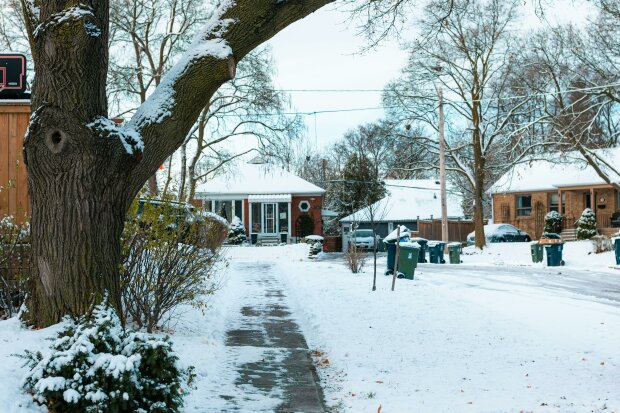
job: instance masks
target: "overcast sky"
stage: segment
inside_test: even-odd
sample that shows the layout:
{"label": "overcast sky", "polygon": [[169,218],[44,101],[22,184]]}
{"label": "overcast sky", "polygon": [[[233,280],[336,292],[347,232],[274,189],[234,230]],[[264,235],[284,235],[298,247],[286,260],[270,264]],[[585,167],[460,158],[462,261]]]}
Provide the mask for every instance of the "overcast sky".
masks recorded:
{"label": "overcast sky", "polygon": [[[364,38],[356,34],[356,28],[346,23],[347,15],[340,12],[331,5],[286,28],[268,43],[272,48],[277,67],[276,86],[283,89],[382,89],[387,82],[397,77],[406,60],[406,54],[394,40],[383,42],[379,48],[360,55],[360,51],[366,44]],[[376,120],[383,115],[382,109],[345,113],[319,114],[315,116],[305,116],[309,142],[319,148],[334,142],[347,130],[365,122]],[[381,93],[326,93],[290,92],[294,109],[304,112],[338,109],[369,108],[381,106]],[[546,8],[545,17],[548,22],[583,22],[588,10],[581,0],[560,0]],[[538,19],[530,2],[525,1],[523,30],[528,30],[546,24]]]}

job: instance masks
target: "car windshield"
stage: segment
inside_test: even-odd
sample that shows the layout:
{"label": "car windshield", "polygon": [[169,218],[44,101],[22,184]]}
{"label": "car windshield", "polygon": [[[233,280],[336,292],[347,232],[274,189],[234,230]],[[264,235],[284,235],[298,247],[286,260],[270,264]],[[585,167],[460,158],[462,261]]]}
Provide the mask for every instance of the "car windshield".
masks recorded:
{"label": "car windshield", "polygon": [[372,231],[370,230],[358,230],[354,231],[352,236],[356,238],[367,237],[372,237]]}

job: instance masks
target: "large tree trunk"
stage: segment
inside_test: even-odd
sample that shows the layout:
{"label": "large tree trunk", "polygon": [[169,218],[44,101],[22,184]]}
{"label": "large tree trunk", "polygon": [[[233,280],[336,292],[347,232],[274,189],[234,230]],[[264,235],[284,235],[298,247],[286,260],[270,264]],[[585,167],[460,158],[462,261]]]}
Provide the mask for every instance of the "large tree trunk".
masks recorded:
{"label": "large tree trunk", "polygon": [[234,76],[236,63],[254,48],[287,26],[311,13],[332,0],[292,0],[284,2],[269,0],[238,0],[234,3],[224,2],[218,10],[222,23],[208,27],[202,39],[203,45],[178,63],[172,75],[166,78],[126,125],[118,126],[107,120],[106,82],[108,54],[108,0],[84,3],[73,0],[41,0],[34,9],[27,0],[22,2],[36,73],[32,94],[33,113],[24,144],[24,158],[28,171],[29,193],[32,210],[32,291],[27,301],[26,319],[38,326],[46,326],[59,321],[64,314],[80,315],[107,292],[113,305],[120,312],[119,266],[120,262],[120,240],[124,219],[132,199],[163,162],[181,145],[205,104],[222,84]]}

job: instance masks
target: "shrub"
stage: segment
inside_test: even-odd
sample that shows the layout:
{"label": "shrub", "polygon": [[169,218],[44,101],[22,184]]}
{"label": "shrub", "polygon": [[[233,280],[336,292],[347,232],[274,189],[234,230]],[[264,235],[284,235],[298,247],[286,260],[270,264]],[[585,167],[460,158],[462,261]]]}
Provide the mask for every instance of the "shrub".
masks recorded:
{"label": "shrub", "polygon": [[590,208],[586,208],[577,222],[577,238],[581,240],[588,239],[592,238],[593,236],[597,235],[596,224],[596,218],[594,213]]}
{"label": "shrub", "polygon": [[46,407],[52,413],[135,413],[139,412],[164,413],[177,413],[182,405],[181,385],[185,374],[177,367],[177,359],[168,336],[161,338],[142,333],[124,331],[117,315],[105,298],[102,303],[94,307],[90,313],[77,319],[66,318],[63,327],[52,345],[50,354],[44,357],[41,353],[26,352],[23,356],[29,369],[24,381],[24,388],[33,395],[35,402]]}
{"label": "shrub", "polygon": [[364,266],[366,261],[366,253],[357,248],[354,244],[350,244],[348,249],[345,254],[346,266],[350,269],[352,273],[356,274],[362,272]]}
{"label": "shrub", "polygon": [[545,218],[545,222],[544,233],[557,233],[559,234],[562,230],[562,216],[556,211],[551,211],[546,214]]}
{"label": "shrub", "polygon": [[160,205],[156,208],[148,208],[146,204],[138,219],[135,213],[126,222],[122,240],[122,261],[121,276],[122,300],[124,311],[131,321],[148,332],[154,331],[180,304],[188,304],[201,307],[205,304],[205,297],[216,291],[217,283],[212,279],[216,266],[222,261],[220,253],[222,225],[218,220],[211,220],[211,226],[193,225],[178,224],[178,217]]}
{"label": "shrub", "polygon": [[0,219],[0,318],[11,317],[17,312],[24,300],[26,293],[26,283],[30,273],[30,246],[29,241],[30,229],[28,223],[20,224],[15,223],[11,216]]}
{"label": "shrub", "polygon": [[230,224],[227,243],[233,245],[238,245],[243,244],[247,240],[245,227],[239,217],[235,216]]}
{"label": "shrub", "polygon": [[611,240],[601,235],[596,235],[591,238],[593,245],[593,252],[596,254],[614,250],[614,246]]}

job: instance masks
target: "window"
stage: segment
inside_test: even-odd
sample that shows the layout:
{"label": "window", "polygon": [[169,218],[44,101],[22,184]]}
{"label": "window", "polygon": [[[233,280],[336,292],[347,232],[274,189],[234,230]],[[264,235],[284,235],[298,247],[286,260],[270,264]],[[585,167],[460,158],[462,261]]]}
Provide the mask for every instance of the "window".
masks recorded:
{"label": "window", "polygon": [[281,233],[287,233],[288,231],[288,203],[279,203],[278,206],[279,227]]}
{"label": "window", "polygon": [[242,207],[242,202],[241,200],[237,200],[233,202],[235,203],[234,207],[234,215],[240,219],[243,220]]}
{"label": "window", "polygon": [[232,219],[232,202],[234,201],[215,201],[215,207],[213,212],[214,212],[219,215],[226,219],[230,222]]}
{"label": "window", "polygon": [[251,209],[251,213],[252,223],[251,221],[252,229],[252,233],[260,233],[261,225],[261,205],[263,204],[252,203],[251,205],[250,203]]}
{"label": "window", "polygon": [[308,212],[310,210],[311,206],[309,202],[305,200],[299,203],[299,207],[300,211],[304,212]]}
{"label": "window", "polygon": [[560,211],[559,199],[559,195],[556,193],[551,193],[549,196],[549,211],[555,211],[561,213],[565,210],[565,199],[566,193],[562,193],[562,202],[561,209]]}
{"label": "window", "polygon": [[532,198],[531,194],[526,196],[517,196],[517,215],[518,217],[529,216],[531,215],[532,205]]}

